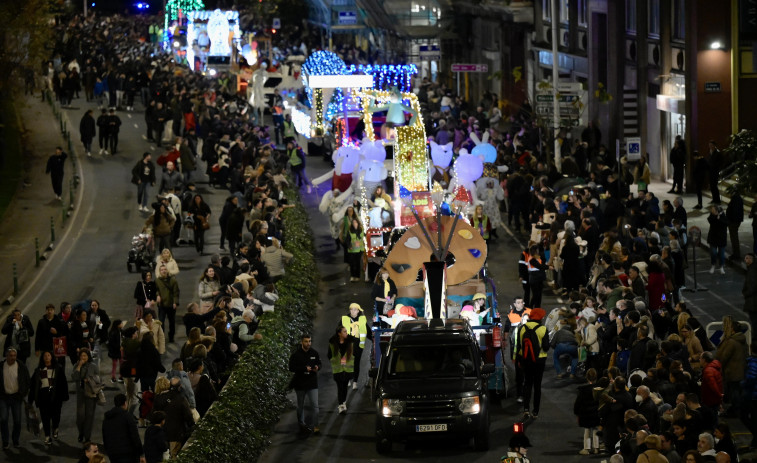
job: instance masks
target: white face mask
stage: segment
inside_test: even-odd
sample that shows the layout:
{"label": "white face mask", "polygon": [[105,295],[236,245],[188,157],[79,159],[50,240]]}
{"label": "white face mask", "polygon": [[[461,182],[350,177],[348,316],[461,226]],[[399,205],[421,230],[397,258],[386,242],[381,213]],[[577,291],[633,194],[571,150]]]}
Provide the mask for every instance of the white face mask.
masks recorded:
{"label": "white face mask", "polygon": [[176,150],[180,150],[180,146],[181,146],[180,144],[176,144],[175,147]]}
{"label": "white face mask", "polygon": [[635,401],[638,403],[641,403],[643,401],[643,397],[637,394],[635,397]]}

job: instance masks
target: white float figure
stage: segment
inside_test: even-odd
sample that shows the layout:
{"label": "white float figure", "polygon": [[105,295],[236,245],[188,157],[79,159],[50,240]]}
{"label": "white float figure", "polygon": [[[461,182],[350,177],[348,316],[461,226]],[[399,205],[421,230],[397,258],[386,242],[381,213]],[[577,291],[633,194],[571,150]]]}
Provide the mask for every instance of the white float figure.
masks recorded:
{"label": "white float figure", "polygon": [[264,90],[264,85],[268,77],[267,72],[267,64],[264,60],[256,70],[252,74],[252,82],[250,96],[248,102],[253,109],[253,113],[259,124],[263,119],[263,112],[266,105]]}
{"label": "white float figure", "polygon": [[212,12],[208,21],[207,28],[208,34],[211,42],[208,54],[211,56],[230,56],[231,52],[229,41],[229,21],[224,12],[219,9],[217,9]]}

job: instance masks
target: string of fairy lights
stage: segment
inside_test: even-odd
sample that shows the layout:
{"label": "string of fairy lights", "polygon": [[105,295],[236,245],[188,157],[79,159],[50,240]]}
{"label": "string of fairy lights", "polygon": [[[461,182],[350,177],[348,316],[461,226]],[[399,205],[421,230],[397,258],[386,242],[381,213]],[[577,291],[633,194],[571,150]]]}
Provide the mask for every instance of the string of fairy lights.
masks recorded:
{"label": "string of fairy lights", "polygon": [[350,74],[359,74],[372,75],[374,79],[374,89],[388,90],[396,86],[402,92],[412,92],[412,76],[418,73],[418,69],[414,64],[396,65],[361,65],[350,65],[347,69]]}

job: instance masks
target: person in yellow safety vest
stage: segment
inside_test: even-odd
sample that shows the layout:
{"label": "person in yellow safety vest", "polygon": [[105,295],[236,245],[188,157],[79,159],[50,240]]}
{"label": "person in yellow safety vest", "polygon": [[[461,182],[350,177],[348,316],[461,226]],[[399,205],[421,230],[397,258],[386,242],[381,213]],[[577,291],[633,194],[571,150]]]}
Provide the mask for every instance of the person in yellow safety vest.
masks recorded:
{"label": "person in yellow safety vest", "polygon": [[360,373],[360,362],[363,350],[366,343],[366,339],[372,340],[372,332],[367,325],[367,319],[361,306],[356,303],[351,303],[349,307],[349,315],[342,315],[341,323],[347,330],[349,335],[355,338],[354,353],[354,367],[353,376],[351,381],[353,390],[358,389],[358,381]]}
{"label": "person in yellow safety vest", "polygon": [[485,241],[489,241],[491,229],[491,226],[488,215],[484,214],[482,205],[477,205],[474,213],[470,221],[471,225],[480,232]]}
{"label": "person in yellow safety vest", "polygon": [[[531,417],[536,418],[539,414],[541,394],[541,385],[549,348],[549,338],[546,327],[540,323],[547,313],[541,308],[533,308],[530,313],[528,321],[519,328],[519,337],[517,347],[517,363],[521,364],[525,379],[523,400],[524,412],[524,420]],[[529,409],[533,389],[533,408]]]}
{"label": "person in yellow safety vest", "polygon": [[283,131],[284,141],[287,142],[290,140],[294,140],[296,134],[292,119],[291,113],[287,113],[283,122]]}
{"label": "person in yellow safety vest", "polygon": [[338,404],[338,414],[346,413],[347,407],[346,403],[348,388],[348,383],[353,374],[354,364],[354,347],[356,339],[349,335],[347,330],[343,325],[337,326],[335,334],[329,339],[329,347],[328,356],[331,366],[334,380],[337,384]]}
{"label": "person in yellow safety vest", "polygon": [[[518,334],[519,327],[526,322],[531,312],[531,308],[526,308],[523,297],[516,296],[513,301],[510,311],[505,319],[503,328],[505,335],[505,340],[509,340],[511,352],[511,358],[513,361],[516,359]],[[523,390],[525,379],[522,368],[516,362],[512,362],[515,364],[516,380],[516,396],[519,403],[523,401]],[[506,345],[504,342],[502,345]]]}
{"label": "person in yellow safety vest", "polygon": [[297,146],[294,140],[292,139],[287,141],[286,148],[286,154],[294,182],[298,188],[302,187],[304,184],[307,188],[307,192],[310,193],[312,185],[305,172],[305,155],[301,148]]}

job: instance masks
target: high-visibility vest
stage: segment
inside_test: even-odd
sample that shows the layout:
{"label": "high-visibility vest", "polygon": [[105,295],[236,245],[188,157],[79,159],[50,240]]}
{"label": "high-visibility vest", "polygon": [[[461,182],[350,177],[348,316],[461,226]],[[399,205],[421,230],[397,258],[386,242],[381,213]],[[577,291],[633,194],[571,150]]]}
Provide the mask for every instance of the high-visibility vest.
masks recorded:
{"label": "high-visibility vest", "polygon": [[333,344],[329,342],[329,348],[331,352],[331,357],[330,361],[332,369],[333,374],[344,372],[352,373],[354,370],[354,353],[347,358],[347,353],[345,356],[346,363],[342,366],[341,360],[342,358],[338,347],[335,348]]}
{"label": "high-visibility vest", "polygon": [[523,312],[519,314],[514,310],[510,311],[507,316],[512,328],[511,329],[509,339],[510,339],[511,351],[512,358],[515,359],[516,353],[515,347],[518,343],[519,328],[523,320],[523,315],[527,316],[530,315],[531,309],[525,307]]}
{"label": "high-visibility vest", "polygon": [[483,216],[483,221],[479,222],[479,218],[477,216],[473,216],[473,227],[479,231],[484,239],[489,239],[489,231],[487,230],[488,224],[488,216]]}
{"label": "high-visibility vest", "polygon": [[365,315],[360,315],[357,321],[355,321],[348,315],[344,315],[342,318],[342,324],[347,330],[349,334],[359,339],[359,346],[362,350],[364,347],[367,335],[367,320]]}

